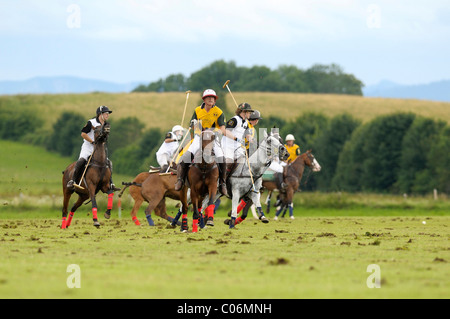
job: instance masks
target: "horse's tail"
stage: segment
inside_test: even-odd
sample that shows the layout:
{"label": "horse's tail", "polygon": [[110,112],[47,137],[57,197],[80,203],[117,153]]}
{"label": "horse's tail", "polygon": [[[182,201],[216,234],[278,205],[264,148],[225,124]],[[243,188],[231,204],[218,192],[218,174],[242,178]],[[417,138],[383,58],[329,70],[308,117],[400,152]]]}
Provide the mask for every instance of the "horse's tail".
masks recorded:
{"label": "horse's tail", "polygon": [[142,187],[142,184],[134,182],[122,182],[122,185],[126,185],[125,186],[121,191],[118,196],[120,197],[118,198],[121,198],[124,192],[128,187],[133,186]]}

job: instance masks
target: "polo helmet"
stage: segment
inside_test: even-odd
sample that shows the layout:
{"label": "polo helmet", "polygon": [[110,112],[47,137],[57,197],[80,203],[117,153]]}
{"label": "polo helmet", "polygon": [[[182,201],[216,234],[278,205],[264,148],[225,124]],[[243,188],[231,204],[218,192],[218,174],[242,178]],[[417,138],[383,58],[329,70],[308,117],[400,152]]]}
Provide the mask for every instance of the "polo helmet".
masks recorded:
{"label": "polo helmet", "polygon": [[209,97],[211,96],[215,98],[217,101],[218,97],[215,91],[211,89],[207,89],[203,92],[202,99],[206,99],[204,98]]}

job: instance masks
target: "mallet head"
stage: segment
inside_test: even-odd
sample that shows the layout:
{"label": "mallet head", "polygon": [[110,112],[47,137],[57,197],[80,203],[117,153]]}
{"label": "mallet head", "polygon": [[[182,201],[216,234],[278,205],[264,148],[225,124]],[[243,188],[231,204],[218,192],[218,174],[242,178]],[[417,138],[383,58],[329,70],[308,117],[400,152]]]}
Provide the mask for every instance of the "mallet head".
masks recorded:
{"label": "mallet head", "polygon": [[226,88],[230,82],[230,80],[227,80],[223,86],[223,88]]}

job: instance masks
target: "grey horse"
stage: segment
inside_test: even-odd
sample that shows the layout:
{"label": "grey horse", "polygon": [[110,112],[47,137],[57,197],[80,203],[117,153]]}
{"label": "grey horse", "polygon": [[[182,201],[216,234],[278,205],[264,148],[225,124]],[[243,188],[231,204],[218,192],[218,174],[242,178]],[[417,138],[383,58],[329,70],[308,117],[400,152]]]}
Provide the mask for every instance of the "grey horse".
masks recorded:
{"label": "grey horse", "polygon": [[[228,178],[227,185],[232,201],[231,219],[229,222],[229,228],[234,228],[237,215],[237,210],[240,200],[245,197],[249,198],[257,208],[258,212],[262,213],[262,209],[260,201],[260,190],[262,186],[262,175],[270,164],[274,157],[278,157],[283,161],[290,155],[283,144],[281,139],[277,133],[269,135],[264,131],[264,137],[256,151],[247,159],[238,159],[238,165]],[[202,208],[205,209],[208,203],[203,202]],[[215,200],[219,198],[222,194],[217,194]]]}

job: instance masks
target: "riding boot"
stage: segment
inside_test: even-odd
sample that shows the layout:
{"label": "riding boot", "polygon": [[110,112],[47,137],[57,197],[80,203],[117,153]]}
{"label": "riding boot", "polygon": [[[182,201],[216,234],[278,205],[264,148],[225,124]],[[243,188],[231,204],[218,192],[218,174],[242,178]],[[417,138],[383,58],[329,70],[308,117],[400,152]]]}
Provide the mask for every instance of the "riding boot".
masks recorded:
{"label": "riding boot", "polygon": [[84,158],[80,157],[76,163],[74,169],[73,177],[67,184],[67,188],[72,189],[73,189],[74,182],[75,183],[79,182],[79,180],[81,177],[82,171],[86,163],[86,161]]}
{"label": "riding boot", "polygon": [[177,181],[175,185],[175,191],[180,191],[183,186],[186,175],[190,164],[192,160],[192,155],[188,150],[183,156],[180,162],[177,167]]}
{"label": "riding boot", "polygon": [[283,173],[277,173],[276,176],[278,180],[278,184],[280,185],[280,189],[279,189],[282,193],[286,192],[286,186],[287,186],[284,182]]}
{"label": "riding boot", "polygon": [[223,161],[221,161],[218,163],[219,167],[219,190],[224,196],[228,196],[226,184],[227,172],[227,164],[223,158]]}
{"label": "riding boot", "polygon": [[116,187],[114,183],[113,182],[112,177],[111,175],[110,182],[110,189],[115,192],[116,191],[121,191],[121,188]]}

